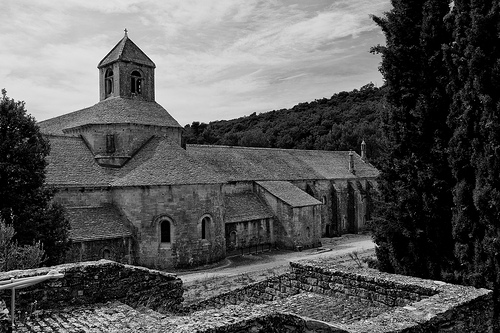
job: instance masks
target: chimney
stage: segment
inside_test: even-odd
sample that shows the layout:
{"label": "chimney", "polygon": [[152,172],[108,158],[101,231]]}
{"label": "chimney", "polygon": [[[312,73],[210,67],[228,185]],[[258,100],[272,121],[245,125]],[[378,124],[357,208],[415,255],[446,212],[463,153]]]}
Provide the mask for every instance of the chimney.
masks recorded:
{"label": "chimney", "polygon": [[366,144],[364,140],[363,140],[361,144],[361,158],[364,162],[366,159]]}
{"label": "chimney", "polygon": [[349,153],[349,172],[353,173],[354,174],[355,174],[354,165],[354,154],[352,150]]}

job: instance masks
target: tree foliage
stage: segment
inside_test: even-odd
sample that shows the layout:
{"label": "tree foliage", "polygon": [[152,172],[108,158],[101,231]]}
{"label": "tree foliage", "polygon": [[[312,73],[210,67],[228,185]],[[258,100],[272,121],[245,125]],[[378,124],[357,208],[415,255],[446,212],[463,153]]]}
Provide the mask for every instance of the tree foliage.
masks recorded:
{"label": "tree foliage", "polygon": [[325,98],[306,103],[301,103],[290,109],[277,110],[259,114],[253,113],[248,116],[226,121],[215,121],[208,124],[197,122],[185,126],[186,138],[188,143],[197,144],[214,144],[234,146],[239,146],[328,150],[358,150],[363,139],[367,142],[368,157],[374,162],[384,148],[381,140],[379,116],[384,105],[384,88],[377,88],[371,83],[349,92],[341,92],[334,95],[330,99]]}
{"label": "tree foliage", "polygon": [[449,92],[453,97],[448,125],[455,131],[450,144],[450,162],[457,185],[454,191],[453,234],[456,241],[455,253],[460,265],[459,276],[465,282],[494,289],[498,297],[500,282],[500,54],[500,5],[498,1],[480,1],[464,0],[454,2],[454,9],[450,18],[450,29],[453,33],[454,42],[447,47],[447,63],[450,74]]}
{"label": "tree foliage", "polygon": [[411,1],[392,0],[393,9],[382,17],[372,17],[382,29],[386,38],[386,45],[373,47],[372,52],[380,53],[382,57],[381,71],[385,79],[387,88],[386,97],[389,105],[384,111],[382,119],[383,134],[387,143],[387,148],[378,164],[381,174],[379,181],[380,196],[376,205],[375,217],[372,224],[374,241],[378,244],[377,255],[381,269],[392,272],[429,278],[441,278],[449,274],[453,267],[453,241],[451,236],[452,178],[447,159],[447,146],[451,133],[446,122],[448,114],[449,98],[446,93],[447,73],[443,63],[442,45],[450,42],[450,36],[442,19],[449,13],[449,5],[446,1],[430,0]]}
{"label": "tree foliage", "polygon": [[6,225],[4,221],[0,218],[0,271],[7,271],[19,269],[27,269],[39,267],[42,263],[44,252],[41,243],[37,242],[32,245],[19,246],[17,241],[14,240],[15,231],[11,225]]}
{"label": "tree foliage", "polygon": [[0,218],[13,227],[16,233],[14,239],[21,245],[31,245],[39,240],[43,245],[47,256],[46,261],[50,265],[59,262],[62,258],[68,245],[69,223],[64,217],[64,211],[61,205],[52,203],[53,191],[45,185],[45,179],[46,157],[49,152],[49,143],[42,135],[33,117],[27,114],[24,102],[15,101],[6,96],[6,91],[2,89],[2,96],[0,100]]}

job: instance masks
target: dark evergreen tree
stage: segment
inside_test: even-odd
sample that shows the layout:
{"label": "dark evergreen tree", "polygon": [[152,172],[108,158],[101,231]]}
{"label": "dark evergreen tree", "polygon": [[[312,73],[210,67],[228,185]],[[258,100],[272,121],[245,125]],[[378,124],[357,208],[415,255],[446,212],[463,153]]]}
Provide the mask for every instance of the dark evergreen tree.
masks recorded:
{"label": "dark evergreen tree", "polygon": [[63,257],[68,244],[69,223],[64,217],[64,212],[62,207],[51,202],[54,193],[45,184],[45,169],[47,164],[45,159],[49,152],[49,145],[40,132],[34,118],[26,113],[24,102],[16,102],[6,96],[6,91],[2,89],[2,96],[0,100],[0,219],[4,220],[6,224],[13,226],[16,233],[14,239],[21,245],[30,245],[37,241],[41,242],[47,256],[46,263],[50,264],[57,263]]}
{"label": "dark evergreen tree", "polygon": [[454,43],[447,50],[448,68],[451,74],[449,89],[453,102],[449,118],[449,125],[454,131],[453,137],[450,143],[450,161],[457,184],[454,189],[453,234],[456,241],[455,253],[460,265],[459,277],[463,282],[494,289],[498,303],[500,280],[500,5],[498,0],[459,0],[454,2],[450,26],[453,30]]}
{"label": "dark evergreen tree", "polygon": [[381,172],[379,183],[380,194],[372,226],[374,240],[378,246],[377,255],[381,270],[429,278],[446,278],[453,267],[453,241],[451,236],[452,178],[447,159],[447,145],[451,135],[446,122],[450,101],[446,93],[447,73],[443,61],[442,46],[450,43],[450,35],[443,20],[450,10],[449,1],[435,0],[392,0],[393,9],[381,17],[372,17],[382,29],[386,38],[386,46],[375,46],[371,51],[382,55],[381,71],[387,84],[387,106],[383,118],[383,128],[387,144],[387,151],[378,166]]}

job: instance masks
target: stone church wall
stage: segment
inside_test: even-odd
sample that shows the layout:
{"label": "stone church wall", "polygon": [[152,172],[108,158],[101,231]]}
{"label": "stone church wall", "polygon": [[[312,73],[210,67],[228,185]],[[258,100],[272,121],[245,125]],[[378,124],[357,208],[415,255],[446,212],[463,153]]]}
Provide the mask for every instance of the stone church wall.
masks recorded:
{"label": "stone church wall", "polygon": [[335,206],[332,207],[332,181],[328,180],[311,180],[307,181],[295,181],[292,183],[319,201],[323,203],[320,209],[321,231],[321,237],[332,237],[337,235],[332,232],[336,224],[335,215]]}
{"label": "stone church wall", "polygon": [[290,249],[308,248],[313,247],[318,245],[321,231],[321,206],[293,207],[278,199],[263,188],[259,186],[255,186],[255,190],[260,197],[265,201],[277,217],[274,223],[274,236],[278,247]]}
{"label": "stone church wall", "polygon": [[265,244],[267,250],[275,244],[274,231],[274,219],[270,218],[268,219],[264,219],[229,223],[225,223],[226,250],[231,251],[246,249],[254,247],[258,251],[260,246],[261,250]]}
{"label": "stone church wall", "polygon": [[[85,139],[86,143],[90,146],[93,154],[98,155],[125,156],[132,156],[140,148],[154,135],[160,137],[167,136],[180,145],[181,141],[181,128],[176,128],[131,124],[102,124],[100,125],[90,125],[69,130],[66,130],[66,134],[75,135],[82,135]],[[115,150],[112,154],[107,152],[107,134],[114,134],[114,146]]]}
{"label": "stone church wall", "polygon": [[67,253],[65,262],[69,263],[74,262],[78,262],[94,260],[107,259],[126,264],[132,264],[136,261],[133,255],[133,243],[132,238],[128,237],[123,238],[105,239],[82,242],[73,242],[70,249]]}
{"label": "stone church wall", "polygon": [[53,200],[59,203],[66,207],[94,207],[101,206],[104,204],[108,204],[112,203],[112,196],[111,192],[109,188],[96,188],[74,187],[68,188],[58,188]]}
{"label": "stone church wall", "polygon": [[369,208],[370,196],[369,189],[371,185],[368,180],[358,180],[354,181],[337,181],[333,182],[332,193],[330,197],[332,198],[331,206],[333,213],[333,221],[337,221],[337,235],[349,233],[358,233],[366,230],[366,223],[370,216],[370,206]]}
{"label": "stone church wall", "polygon": [[[116,204],[137,229],[137,241],[140,251],[138,255],[138,264],[150,267],[162,267],[160,268],[195,266],[215,262],[225,257],[225,230],[222,216],[223,198],[220,185],[180,185],[176,186],[162,186],[123,188],[116,188],[113,193],[113,200]],[[169,248],[160,248],[159,223],[163,217],[172,223],[172,242]],[[201,219],[208,215],[211,219],[211,223],[207,227],[207,239],[202,239],[200,229]]]}

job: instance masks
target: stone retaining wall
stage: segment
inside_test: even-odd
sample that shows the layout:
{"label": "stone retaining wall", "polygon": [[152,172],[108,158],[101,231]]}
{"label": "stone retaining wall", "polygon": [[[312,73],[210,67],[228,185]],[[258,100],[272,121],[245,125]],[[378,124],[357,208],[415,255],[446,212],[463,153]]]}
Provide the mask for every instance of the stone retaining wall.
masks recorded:
{"label": "stone retaining wall", "polygon": [[375,271],[362,275],[358,269],[351,272],[346,268],[332,270],[318,265],[296,263],[291,262],[291,272],[269,278],[263,281],[250,284],[242,288],[221,294],[189,306],[189,310],[198,310],[208,308],[218,308],[231,304],[238,304],[242,302],[246,302],[258,304],[284,298],[304,292],[311,292],[334,297],[374,303],[384,306],[403,306],[437,294],[436,290],[419,285],[404,283],[399,275],[397,280],[392,281],[385,278],[386,274],[380,277],[376,276]]}
{"label": "stone retaining wall", "polygon": [[[358,301],[362,304],[372,304],[386,309],[386,311],[373,317],[345,324],[331,323],[347,332],[388,332],[418,333],[423,332],[491,332],[493,309],[492,291],[484,289],[462,286],[398,275],[383,273],[374,270],[349,267],[332,266],[323,261],[311,261],[306,263],[291,263],[291,272],[229,292],[220,295],[190,306],[189,310],[198,310],[224,307],[231,304],[266,303],[269,307],[279,311],[281,302],[286,302],[285,298],[295,294],[310,293],[325,295],[336,299],[340,298],[351,302]],[[363,312],[362,306],[358,311]],[[239,332],[229,330],[225,332]]]}
{"label": "stone retaining wall", "polygon": [[[64,274],[63,278],[48,281],[16,291],[16,311],[33,311],[33,309],[53,309],[62,308],[72,305],[83,305],[118,300],[133,307],[145,306],[160,312],[171,312],[179,310],[181,306],[183,293],[182,282],[176,275],[134,266],[126,265],[106,260],[102,260],[95,262],[86,262],[19,271],[0,272],[0,280],[7,280],[13,277],[17,278],[44,275],[53,270]],[[11,290],[6,290],[0,295],[10,307]]]}

